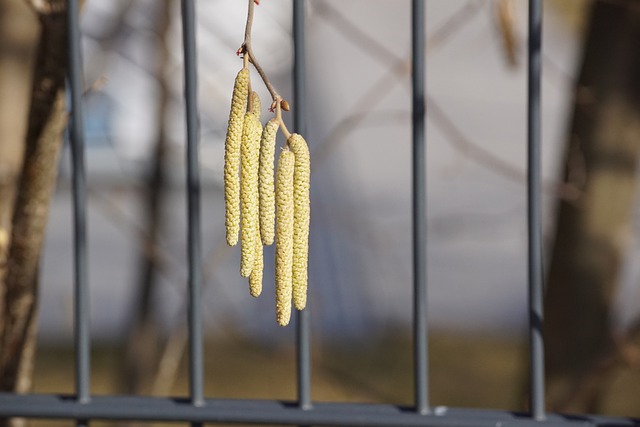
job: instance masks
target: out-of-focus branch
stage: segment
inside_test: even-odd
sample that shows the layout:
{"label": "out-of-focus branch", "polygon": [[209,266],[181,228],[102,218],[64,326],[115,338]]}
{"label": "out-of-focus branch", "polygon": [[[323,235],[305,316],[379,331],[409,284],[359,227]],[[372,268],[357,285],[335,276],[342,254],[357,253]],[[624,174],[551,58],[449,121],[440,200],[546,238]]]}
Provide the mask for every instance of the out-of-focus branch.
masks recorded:
{"label": "out-of-focus branch", "polygon": [[[321,16],[336,29],[344,34],[346,39],[358,45],[360,49],[379,59],[383,63],[393,63],[388,71],[367,90],[358,100],[353,108],[355,112],[346,117],[332,128],[322,144],[318,144],[314,156],[315,162],[323,161],[349,131],[344,128],[348,125],[355,127],[363,122],[373,112],[373,108],[380,104],[385,95],[393,89],[393,84],[408,73],[410,60],[400,57],[369,35],[358,28],[338,10],[325,3],[320,3],[315,8]],[[448,116],[432,96],[427,96],[427,113],[429,117],[447,137],[447,141],[460,153],[506,178],[522,183],[527,179],[523,170],[503,160],[467,138],[458,126]],[[431,53],[433,48],[444,43],[484,6],[487,2],[468,2],[456,12],[427,39],[427,54]],[[548,180],[544,182],[544,191],[565,200],[575,200],[581,192],[572,184]]]}
{"label": "out-of-focus branch", "polygon": [[[640,125],[637,119],[640,109],[640,88],[636,65],[640,57],[636,48],[640,38],[639,27],[627,24],[640,18],[640,10],[635,0],[598,1],[592,3],[589,26],[585,34],[584,48],[578,81],[574,88],[573,110],[562,161],[564,180],[573,182],[582,191],[578,203],[558,202],[555,217],[556,230],[548,272],[545,300],[545,358],[547,393],[549,405],[567,412],[597,412],[604,399],[606,390],[603,386],[612,376],[610,357],[613,348],[620,346],[611,324],[611,316],[628,245],[630,222],[637,185]],[[583,383],[576,393],[573,385],[577,381]],[[577,174],[573,164],[578,164],[581,171]],[[568,403],[563,397],[568,395],[572,397]]]}
{"label": "out-of-focus branch", "polygon": [[28,5],[40,16],[50,16],[64,12],[66,9],[66,0],[25,0]]}
{"label": "out-of-focus branch", "polygon": [[[62,0],[32,1],[32,5],[38,16],[41,29],[34,67],[24,157],[15,200],[10,241],[6,263],[0,263],[0,287],[4,292],[0,297],[0,341],[0,387],[3,391],[26,392],[30,390],[35,352],[35,342],[38,287],[38,268],[47,219],[50,198],[56,181],[58,159],[66,120],[64,96],[64,79],[66,74],[67,54],[66,2]],[[0,422],[2,426],[14,426],[25,425],[25,421],[20,419]]]}
{"label": "out-of-focus branch", "polygon": [[496,0],[495,3],[496,17],[497,23],[502,39],[505,56],[509,65],[513,67],[517,66],[518,50],[519,41],[516,32],[513,0]]}
{"label": "out-of-focus branch", "polygon": [[[184,320],[174,326],[164,346],[153,383],[152,392],[153,395],[165,395],[169,393],[175,381],[179,366],[185,351],[187,342],[186,335],[187,328]],[[216,245],[207,258],[208,259],[204,266],[202,275],[205,283],[210,283],[216,272],[231,253],[230,249],[226,243],[226,239],[223,235],[218,240]],[[231,320],[227,318],[218,319],[218,324],[222,326],[222,330],[232,330]],[[216,289],[218,298],[220,298],[222,288]],[[225,328],[225,322],[229,322],[228,328]]]}
{"label": "out-of-focus branch", "polygon": [[123,391],[127,393],[142,393],[151,384],[158,360],[158,351],[160,347],[160,332],[159,327],[153,316],[154,312],[152,301],[156,289],[157,277],[162,268],[158,256],[149,256],[149,248],[156,253],[162,230],[162,206],[166,184],[165,166],[168,149],[166,131],[164,125],[170,98],[170,92],[166,77],[169,67],[168,35],[171,15],[170,10],[171,0],[163,0],[155,5],[157,36],[156,44],[158,55],[155,73],[159,94],[156,113],[157,134],[151,167],[147,175],[143,196],[144,204],[142,208],[145,227],[144,235],[146,240],[140,247],[140,271],[139,282],[136,287],[135,303],[132,312],[132,320],[128,323],[126,342],[123,357]]}

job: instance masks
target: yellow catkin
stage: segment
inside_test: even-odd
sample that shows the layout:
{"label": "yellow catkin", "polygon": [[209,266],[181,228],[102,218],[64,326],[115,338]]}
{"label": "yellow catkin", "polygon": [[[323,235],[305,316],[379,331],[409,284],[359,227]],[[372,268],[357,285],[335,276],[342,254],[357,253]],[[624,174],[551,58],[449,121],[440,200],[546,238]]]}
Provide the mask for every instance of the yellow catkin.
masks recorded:
{"label": "yellow catkin", "polygon": [[258,178],[260,139],[262,127],[258,119],[251,112],[245,115],[241,152],[241,191],[242,207],[241,250],[241,264],[240,273],[242,277],[249,277],[254,265],[255,243],[256,238],[259,234],[259,201]]}
{"label": "yellow catkin", "polygon": [[263,253],[263,246],[260,237],[258,233],[255,239],[255,244],[254,265],[249,278],[250,291],[250,295],[254,297],[258,297],[262,291],[262,286],[264,266]]}
{"label": "yellow catkin", "polygon": [[[250,295],[257,298],[262,292],[262,285],[264,265],[263,254],[263,248],[260,235],[260,231],[256,231],[255,244],[254,263],[253,268],[249,277]],[[261,103],[260,98],[257,92],[253,91],[251,93],[250,106],[249,112],[253,114],[259,122],[261,118]]]}
{"label": "yellow catkin", "polygon": [[274,174],[274,165],[276,137],[279,126],[279,121],[275,118],[268,121],[264,128],[261,139],[259,174],[260,223],[260,228],[262,244],[269,245],[273,243],[275,235],[274,229],[275,213]]}
{"label": "yellow catkin", "polygon": [[261,103],[260,98],[257,92],[253,91],[251,93],[251,109],[247,111],[250,112],[256,116],[259,121],[261,118]]}
{"label": "yellow catkin", "polygon": [[243,68],[237,75],[235,81],[225,143],[225,157],[224,172],[225,214],[226,240],[228,245],[233,246],[237,244],[240,227],[240,179],[239,174],[241,145],[244,117],[247,106],[247,102],[249,81],[249,69]]}
{"label": "yellow catkin", "polygon": [[276,317],[278,325],[285,326],[289,323],[291,314],[292,280],[293,236],[294,212],[294,191],[293,184],[295,155],[286,148],[280,153],[276,178],[275,202],[276,206],[276,262],[275,271],[276,293]]}
{"label": "yellow catkin", "polygon": [[288,140],[288,144],[295,156],[294,181],[294,224],[292,281],[293,291],[293,299],[296,309],[301,310],[306,307],[308,276],[308,243],[310,220],[310,159],[309,150],[306,142],[300,134],[293,134]]}

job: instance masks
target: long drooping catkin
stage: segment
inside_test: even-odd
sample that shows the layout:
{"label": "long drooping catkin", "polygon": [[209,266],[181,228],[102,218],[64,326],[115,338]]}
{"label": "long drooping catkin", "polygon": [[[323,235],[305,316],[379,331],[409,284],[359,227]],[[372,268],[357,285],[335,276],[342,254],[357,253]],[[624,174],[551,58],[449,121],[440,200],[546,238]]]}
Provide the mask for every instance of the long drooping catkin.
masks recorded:
{"label": "long drooping catkin", "polygon": [[263,246],[258,232],[255,239],[255,244],[254,265],[249,278],[250,291],[250,295],[254,297],[258,297],[262,291],[262,286],[264,266],[263,253]]}
{"label": "long drooping catkin", "polygon": [[277,169],[275,197],[276,207],[276,263],[275,270],[276,292],[276,318],[279,325],[286,326],[289,322],[291,314],[292,278],[293,238],[294,212],[294,188],[293,184],[295,155],[286,148],[280,155]]}
{"label": "long drooping catkin", "polygon": [[294,180],[294,223],[292,280],[293,294],[293,299],[296,309],[301,310],[305,308],[307,299],[308,267],[308,241],[310,221],[310,159],[309,150],[306,142],[300,134],[293,134],[287,141],[295,157]]}
{"label": "long drooping catkin", "polygon": [[225,192],[225,210],[226,240],[228,245],[233,246],[237,244],[240,225],[240,179],[239,174],[241,150],[240,148],[243,129],[244,116],[247,107],[247,103],[249,80],[249,72],[248,68],[243,68],[236,76],[233,92],[225,144],[224,184]]}
{"label": "long drooping catkin", "polygon": [[279,126],[279,122],[276,118],[272,118],[264,127],[261,139],[260,147],[259,184],[260,215],[260,229],[262,244],[267,245],[271,245],[274,240],[275,203],[274,186],[274,162],[276,137]]}
{"label": "long drooping catkin", "polygon": [[[264,268],[263,252],[263,248],[261,240],[260,231],[257,229],[255,240],[255,248],[253,268],[249,277],[250,295],[254,297],[258,297],[262,291],[263,272]],[[252,91],[250,97],[250,108],[248,105],[248,111],[256,117],[259,122],[261,118],[261,103],[260,98],[257,92]],[[258,222],[258,229],[259,227],[259,220]]]}
{"label": "long drooping catkin", "polygon": [[252,91],[250,95],[251,99],[250,102],[251,107],[248,111],[255,115],[258,120],[260,121],[261,117],[261,103],[260,98],[257,92],[253,91]]}
{"label": "long drooping catkin", "polygon": [[240,273],[242,277],[249,277],[254,265],[255,247],[255,241],[259,234],[259,218],[258,174],[259,162],[260,138],[262,131],[262,126],[254,114],[246,113],[244,121],[244,127],[242,135],[241,160],[241,186],[242,212],[241,245],[241,264]]}

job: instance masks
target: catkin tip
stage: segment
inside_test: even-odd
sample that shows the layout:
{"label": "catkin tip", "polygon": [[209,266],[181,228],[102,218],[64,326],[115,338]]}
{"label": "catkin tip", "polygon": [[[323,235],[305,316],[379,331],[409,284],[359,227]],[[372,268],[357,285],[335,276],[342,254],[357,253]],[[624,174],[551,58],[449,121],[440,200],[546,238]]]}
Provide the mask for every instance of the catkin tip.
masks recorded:
{"label": "catkin tip", "polygon": [[291,314],[290,310],[288,313],[278,313],[276,318],[278,325],[283,327],[288,325],[290,320]]}
{"label": "catkin tip", "polygon": [[262,291],[262,286],[264,265],[263,254],[263,245],[258,234],[255,239],[255,256],[253,269],[249,277],[250,295],[254,297],[258,297]]}
{"label": "catkin tip", "polygon": [[227,231],[226,238],[226,242],[228,246],[232,247],[237,245],[238,241],[238,233],[234,233]]}

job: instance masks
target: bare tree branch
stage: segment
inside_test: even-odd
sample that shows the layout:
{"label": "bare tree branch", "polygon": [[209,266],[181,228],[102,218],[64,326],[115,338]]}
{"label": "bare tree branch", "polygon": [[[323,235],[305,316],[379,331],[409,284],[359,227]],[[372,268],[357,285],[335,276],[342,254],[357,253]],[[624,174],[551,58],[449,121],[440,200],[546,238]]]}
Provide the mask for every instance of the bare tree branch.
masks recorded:
{"label": "bare tree branch", "polygon": [[[26,392],[31,389],[36,340],[36,320],[38,292],[38,269],[45,230],[50,197],[54,187],[63,129],[66,123],[66,117],[63,91],[67,60],[66,40],[67,36],[65,2],[61,0],[31,2],[38,15],[41,28],[35,64],[23,163],[17,189],[6,268],[0,268],[0,286],[4,291],[0,304],[0,387],[3,391]],[[26,423],[23,419],[0,420],[0,425],[22,426]]]}

